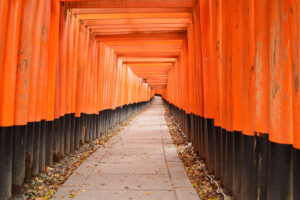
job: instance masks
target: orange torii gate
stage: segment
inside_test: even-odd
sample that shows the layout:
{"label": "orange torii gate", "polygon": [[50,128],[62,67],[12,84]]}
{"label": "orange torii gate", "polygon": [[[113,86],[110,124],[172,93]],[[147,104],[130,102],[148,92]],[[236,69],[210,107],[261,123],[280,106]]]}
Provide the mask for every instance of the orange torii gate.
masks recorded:
{"label": "orange torii gate", "polygon": [[71,152],[85,142],[90,142],[147,105],[155,93],[161,95],[192,144],[196,153],[206,162],[209,172],[219,178],[227,193],[235,199],[300,199],[300,193],[300,135],[299,54],[299,1],[285,0],[173,0],[169,1],[153,0],[149,1],[131,0],[0,0],[0,148],[0,198],[10,198],[12,186],[21,187],[25,176],[29,178]]}

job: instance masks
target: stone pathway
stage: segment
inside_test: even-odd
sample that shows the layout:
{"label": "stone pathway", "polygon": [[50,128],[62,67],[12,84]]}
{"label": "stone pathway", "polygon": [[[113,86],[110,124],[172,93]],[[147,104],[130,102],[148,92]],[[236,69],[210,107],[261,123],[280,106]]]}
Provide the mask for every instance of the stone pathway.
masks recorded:
{"label": "stone pathway", "polygon": [[155,98],[149,109],[138,116],[116,136],[113,137],[105,146],[100,148],[85,161],[69,178],[56,193],[53,199],[57,199],[104,200],[142,200],[147,199],[160,200],[195,200],[199,198],[196,192],[190,182],[186,174],[182,163],[178,157],[176,149],[174,145],[164,118],[165,110],[160,96]]}

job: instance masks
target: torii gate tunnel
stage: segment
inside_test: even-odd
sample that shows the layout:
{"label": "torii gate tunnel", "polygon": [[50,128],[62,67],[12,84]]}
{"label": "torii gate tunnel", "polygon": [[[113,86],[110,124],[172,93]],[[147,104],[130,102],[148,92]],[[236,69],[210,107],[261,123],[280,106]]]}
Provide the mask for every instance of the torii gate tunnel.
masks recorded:
{"label": "torii gate tunnel", "polygon": [[112,127],[148,105],[155,93],[161,95],[197,153],[206,162],[209,172],[218,178],[228,194],[234,199],[268,199],[273,200],[300,199],[300,54],[300,0],[294,0],[59,0],[0,0],[0,199],[10,198],[13,190],[22,185],[25,177],[33,176],[72,152],[85,142],[89,142],[99,137]]}

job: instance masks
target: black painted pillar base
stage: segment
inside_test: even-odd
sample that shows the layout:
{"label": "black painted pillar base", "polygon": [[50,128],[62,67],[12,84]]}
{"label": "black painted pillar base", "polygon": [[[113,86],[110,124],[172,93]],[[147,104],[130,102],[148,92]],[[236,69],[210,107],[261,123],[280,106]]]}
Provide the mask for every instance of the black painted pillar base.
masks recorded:
{"label": "black painted pillar base", "polygon": [[256,142],[255,155],[256,159],[255,160],[255,169],[254,175],[256,175],[255,178],[255,182],[258,183],[254,185],[254,198],[257,199],[266,199],[267,197],[267,187],[268,167],[268,147],[269,143],[268,136],[267,134],[256,135]]}
{"label": "black painted pillar base", "polygon": [[112,122],[113,126],[117,125],[118,111],[117,107],[114,111],[113,109],[113,124]]}
{"label": "black painted pillar base", "polygon": [[214,131],[215,135],[214,133],[214,172],[216,179],[219,179],[220,177],[220,154],[221,150],[220,152],[221,138],[221,127],[217,127],[217,126],[213,128],[215,129]]}
{"label": "black painted pillar base", "polygon": [[99,138],[102,136],[103,132],[103,115],[102,111],[99,112],[98,120],[99,126],[98,124],[99,131],[98,129],[99,133]]}
{"label": "black painted pillar base", "polygon": [[110,111],[108,110],[106,110],[105,121],[105,133],[106,135],[109,129],[109,123]]}
{"label": "black painted pillar base", "polygon": [[[269,164],[268,169],[269,167],[268,181],[267,200],[278,200],[293,199],[293,164],[292,155],[293,149],[291,145],[269,142]],[[299,172],[299,168],[294,170]]]}
{"label": "black painted pillar base", "polygon": [[188,115],[184,110],[183,112],[183,129],[186,136],[188,137]]}
{"label": "black painted pillar base", "polygon": [[45,165],[47,166],[51,166],[53,163],[53,138],[54,122],[52,121],[46,121],[45,141]]}
{"label": "black painted pillar base", "polygon": [[108,130],[109,132],[112,128],[112,116],[113,112],[110,108],[109,112],[108,121]]}
{"label": "black painted pillar base", "polygon": [[89,137],[88,133],[89,129],[88,124],[89,123],[88,116],[87,114],[84,114],[84,141],[83,139],[84,143],[87,143],[88,141],[88,137]]}
{"label": "black painted pillar base", "polygon": [[205,127],[206,125],[204,117],[200,117],[200,144],[196,146],[199,146],[201,150],[199,151],[201,152],[200,155],[204,162],[206,162],[206,140]]}
{"label": "black painted pillar base", "polygon": [[31,177],[31,171],[33,158],[34,138],[35,123],[33,122],[29,122],[27,126],[26,146],[25,163],[25,181],[28,182],[30,181]]}
{"label": "black painted pillar base", "polygon": [[220,176],[221,186],[224,186],[225,184],[225,171],[226,161],[225,163],[226,159],[226,130],[222,128],[221,129],[221,135],[220,133],[221,138],[219,139],[221,139],[220,152]]}
{"label": "black painted pillar base", "polygon": [[46,159],[45,161],[46,157],[46,122],[44,119],[42,122],[41,120],[40,136],[40,148],[39,163],[39,167],[40,171],[44,171],[46,167],[45,165]]}
{"label": "black painted pillar base", "polygon": [[297,200],[300,199],[300,167],[300,150],[294,148],[293,151],[293,170],[294,168],[293,175],[293,199]]}
{"label": "black painted pillar base", "polygon": [[113,127],[113,110],[110,110],[109,121],[109,129],[110,131]]}
{"label": "black painted pillar base", "polygon": [[[25,125],[21,126],[14,126],[13,129],[13,143],[12,164],[12,176],[13,192],[18,192],[23,183],[25,176],[25,159],[26,143],[27,127],[28,126]],[[3,173],[2,170],[1,173]],[[1,145],[2,147],[2,142]]]}
{"label": "black painted pillar base", "polygon": [[63,158],[65,154],[64,148],[65,150],[64,143],[65,145],[64,139],[65,141],[64,137],[65,139],[65,125],[66,121],[65,119],[66,117],[64,116],[62,116],[58,119],[60,119],[60,158]]}
{"label": "black painted pillar base", "polygon": [[74,149],[75,143],[74,145],[75,141],[75,114],[73,113],[71,114],[70,115],[70,153],[73,153],[75,148]]}
{"label": "black painted pillar base", "polygon": [[104,136],[106,133],[107,126],[106,123],[107,115],[107,111],[105,110],[103,111],[102,112],[102,132]]}
{"label": "black painted pillar base", "polygon": [[85,114],[85,137],[84,139],[85,143],[89,143],[90,141],[90,118],[89,114]]}
{"label": "black painted pillar base", "polygon": [[39,162],[40,144],[40,134],[41,122],[35,122],[34,130],[33,149],[33,155],[32,170],[31,174],[34,176],[38,175],[39,171]]}
{"label": "black painted pillar base", "polygon": [[96,114],[96,138],[100,138],[101,133],[100,122],[101,124],[100,119],[100,115],[101,117],[100,113],[100,111],[97,116]]}
{"label": "black painted pillar base", "polygon": [[201,117],[196,115],[194,115],[194,147],[195,153],[201,157],[203,157],[201,150]]}
{"label": "black painted pillar base", "polygon": [[71,129],[71,114],[66,114],[65,121],[65,127],[64,142],[64,153],[67,155],[71,154],[70,153],[70,145]]}
{"label": "black painted pillar base", "polygon": [[191,136],[192,126],[191,122],[192,114],[187,114],[187,128],[186,132],[187,138],[187,142],[191,142]]}
{"label": "black painted pillar base", "polygon": [[13,128],[11,127],[0,127],[0,178],[0,198],[8,198],[11,196],[12,186],[12,154],[13,136],[13,132],[12,134]]}
{"label": "black painted pillar base", "polygon": [[75,131],[74,146],[74,150],[78,149],[80,145],[81,133],[81,117],[75,117]]}
{"label": "black painted pillar base", "polygon": [[241,165],[242,147],[242,132],[238,131],[234,131],[233,134],[233,169],[232,186],[232,196],[233,200],[237,200],[241,199]]}
{"label": "black painted pillar base", "polygon": [[201,148],[200,147],[201,143],[200,138],[201,140],[201,136],[200,133],[201,135],[200,129],[201,125],[200,124],[200,117],[196,115],[193,115],[193,126],[194,124],[193,129],[194,129],[193,134],[193,141],[192,141],[195,153],[199,156],[201,157],[201,151],[200,153]]}
{"label": "black painted pillar base", "polygon": [[61,146],[60,142],[61,136],[60,132],[61,130],[61,126],[60,124],[62,120],[61,118],[59,119],[55,119],[54,122],[54,132],[53,136],[54,134],[53,141],[53,161],[57,163],[60,162],[60,156],[61,158],[60,152]]}
{"label": "black painted pillar base", "polygon": [[196,144],[195,143],[195,118],[194,114],[191,114],[190,119],[190,121],[191,125],[190,123],[191,128],[190,133],[190,140],[187,142],[192,142],[192,145]]}
{"label": "black painted pillar base", "polygon": [[92,119],[92,140],[95,140],[97,137],[97,115],[95,114],[93,114],[91,115]]}
{"label": "black painted pillar base", "polygon": [[246,200],[254,199],[253,198],[253,184],[254,158],[254,149],[255,137],[242,134],[242,149],[241,170],[241,197]]}
{"label": "black painted pillar base", "polygon": [[214,172],[214,134],[214,120],[212,119],[208,119],[206,120],[207,124],[207,142],[208,140],[207,147],[207,160],[208,172],[211,174],[215,173]]}
{"label": "black painted pillar base", "polygon": [[208,134],[209,136],[208,129],[208,124],[207,120],[209,119],[203,117],[203,122],[204,130],[203,128],[204,133],[203,131],[204,147],[204,155],[206,164],[208,169],[210,168],[210,161],[209,152],[208,147],[209,149],[209,145]]}
{"label": "black painted pillar base", "polygon": [[83,145],[85,142],[86,126],[86,118],[84,113],[82,113],[81,116],[81,122],[80,120],[81,124],[81,134],[80,141],[80,145]]}
{"label": "black painted pillar base", "polygon": [[90,120],[89,124],[90,128],[89,127],[90,132],[89,130],[89,136],[90,142],[93,141],[94,135],[94,123],[93,114],[89,114],[89,122]]}
{"label": "black painted pillar base", "polygon": [[112,110],[111,119],[111,125],[110,129],[112,129],[115,125],[116,111],[117,110]]}
{"label": "black painted pillar base", "polygon": [[226,134],[226,146],[225,144],[226,151],[225,164],[226,162],[225,169],[225,190],[228,195],[232,195],[232,184],[233,166],[233,134],[235,134],[231,131],[227,131]]}

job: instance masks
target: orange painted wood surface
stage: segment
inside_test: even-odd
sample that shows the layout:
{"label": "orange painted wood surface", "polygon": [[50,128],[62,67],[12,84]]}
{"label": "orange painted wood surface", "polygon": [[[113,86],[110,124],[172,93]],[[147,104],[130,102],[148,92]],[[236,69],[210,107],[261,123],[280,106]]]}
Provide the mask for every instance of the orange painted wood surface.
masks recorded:
{"label": "orange painted wood surface", "polygon": [[167,100],[187,113],[191,113],[214,120],[215,126],[219,126],[229,131],[241,131],[244,135],[268,134],[271,141],[284,144],[293,144],[296,148],[300,148],[299,124],[299,68],[298,63],[299,23],[298,19],[299,11],[295,2],[290,0],[275,1],[271,0],[260,1],[252,0],[243,1],[207,0],[198,1],[188,0],[156,1],[120,0],[116,1],[100,0],[64,0],[39,1],[33,0],[14,1],[1,0],[0,5],[1,32],[0,37],[0,88],[1,126],[24,125],[29,122],[44,120],[50,121],[71,113],[78,117],[82,114],[95,114],[102,110],[113,109],[124,105],[148,100],[156,93],[160,94]]}

